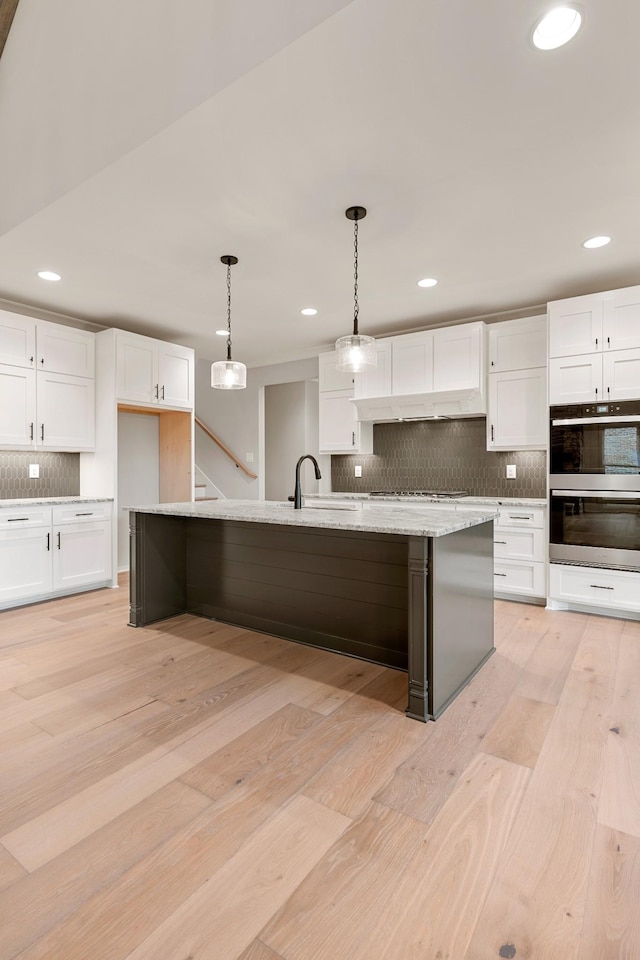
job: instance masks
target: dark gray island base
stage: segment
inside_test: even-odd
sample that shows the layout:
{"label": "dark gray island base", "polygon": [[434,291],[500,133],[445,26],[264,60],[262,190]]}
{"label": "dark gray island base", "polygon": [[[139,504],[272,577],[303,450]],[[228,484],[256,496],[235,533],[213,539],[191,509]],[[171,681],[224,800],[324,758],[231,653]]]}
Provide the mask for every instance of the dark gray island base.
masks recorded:
{"label": "dark gray island base", "polygon": [[493,523],[484,519],[445,535],[421,536],[346,528],[342,517],[336,529],[323,525],[249,521],[145,511],[131,512],[130,624],[138,628],[185,612],[238,625],[409,672],[407,716],[422,721],[437,718],[493,652]]}

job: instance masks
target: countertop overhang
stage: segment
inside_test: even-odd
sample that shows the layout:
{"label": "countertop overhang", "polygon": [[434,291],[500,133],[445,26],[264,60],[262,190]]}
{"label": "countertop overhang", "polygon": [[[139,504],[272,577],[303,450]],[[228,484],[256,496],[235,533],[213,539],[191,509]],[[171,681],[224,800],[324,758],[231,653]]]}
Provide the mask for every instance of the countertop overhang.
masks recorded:
{"label": "countertop overhang", "polygon": [[20,507],[27,506],[48,505],[96,502],[113,502],[114,497],[102,497],[73,495],[71,496],[20,498],[10,499],[0,499],[0,507]]}
{"label": "countertop overhang", "polygon": [[168,503],[123,507],[134,513],[155,514],[178,517],[284,525],[311,528],[402,535],[413,537],[439,537],[494,520],[495,511],[480,508],[461,511],[434,508],[427,504],[419,510],[406,511],[399,505],[374,506],[366,510],[348,511],[305,507],[296,511],[290,502],[243,500],[214,501],[200,502]]}

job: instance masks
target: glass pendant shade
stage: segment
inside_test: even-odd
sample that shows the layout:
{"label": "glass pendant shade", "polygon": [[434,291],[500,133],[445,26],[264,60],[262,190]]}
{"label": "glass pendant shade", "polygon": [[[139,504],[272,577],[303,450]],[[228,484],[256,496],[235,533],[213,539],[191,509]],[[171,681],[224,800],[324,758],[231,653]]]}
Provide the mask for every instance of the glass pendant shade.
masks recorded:
{"label": "glass pendant shade", "polygon": [[366,368],[375,368],[377,364],[377,356],[376,343],[374,338],[362,335],[350,335],[339,338],[335,343],[336,357],[336,366],[339,371],[357,373]]}
{"label": "glass pendant shade", "polygon": [[246,388],[246,376],[247,372],[245,364],[237,361],[230,360],[213,362],[211,368],[211,385],[213,388],[226,389],[241,389]]}

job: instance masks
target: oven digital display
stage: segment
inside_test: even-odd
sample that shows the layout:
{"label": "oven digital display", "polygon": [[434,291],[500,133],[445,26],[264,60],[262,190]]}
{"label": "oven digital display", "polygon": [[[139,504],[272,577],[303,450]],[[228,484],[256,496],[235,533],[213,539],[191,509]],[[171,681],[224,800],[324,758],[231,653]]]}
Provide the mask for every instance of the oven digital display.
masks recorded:
{"label": "oven digital display", "polygon": [[595,412],[598,413],[608,413],[609,411],[609,406],[605,404],[601,405],[597,405],[595,408]]}

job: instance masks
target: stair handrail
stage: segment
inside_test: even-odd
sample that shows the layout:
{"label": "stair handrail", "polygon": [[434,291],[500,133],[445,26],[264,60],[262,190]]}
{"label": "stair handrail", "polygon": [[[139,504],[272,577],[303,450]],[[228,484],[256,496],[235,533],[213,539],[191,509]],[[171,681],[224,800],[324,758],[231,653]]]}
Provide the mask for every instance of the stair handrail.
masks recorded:
{"label": "stair handrail", "polygon": [[194,415],[194,421],[213,442],[217,444],[220,448],[234,463],[238,467],[248,476],[253,479],[257,479],[257,475],[248,469],[233,453],[210,429],[200,418]]}

